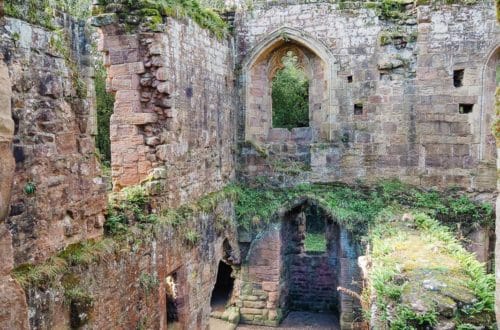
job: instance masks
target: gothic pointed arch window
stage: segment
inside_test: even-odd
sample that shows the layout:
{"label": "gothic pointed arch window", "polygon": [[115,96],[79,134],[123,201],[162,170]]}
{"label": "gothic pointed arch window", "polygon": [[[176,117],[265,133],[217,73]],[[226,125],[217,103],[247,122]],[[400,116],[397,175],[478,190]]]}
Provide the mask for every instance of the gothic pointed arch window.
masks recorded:
{"label": "gothic pointed arch window", "polygon": [[318,41],[303,32],[289,28],[283,28],[272,33],[253,48],[243,66],[243,74],[245,86],[245,132],[245,140],[261,142],[276,142],[299,139],[302,144],[313,143],[330,140],[332,124],[335,120],[333,101],[335,75],[333,56],[327,48]]}

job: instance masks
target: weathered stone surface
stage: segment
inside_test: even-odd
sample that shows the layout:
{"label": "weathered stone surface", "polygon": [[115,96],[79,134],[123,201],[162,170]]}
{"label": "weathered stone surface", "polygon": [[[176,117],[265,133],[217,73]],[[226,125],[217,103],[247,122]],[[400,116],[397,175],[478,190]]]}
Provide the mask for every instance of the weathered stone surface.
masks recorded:
{"label": "weathered stone surface", "polygon": [[[16,130],[12,146],[5,146],[2,142],[2,162],[0,167],[9,167],[13,148],[16,164],[15,176],[7,176],[14,182],[11,200],[11,213],[6,222],[12,236],[15,265],[28,262],[41,262],[65,246],[78,240],[100,236],[102,232],[102,226],[94,226],[96,219],[102,215],[106,206],[105,184],[100,177],[101,173],[95,154],[94,137],[95,104],[91,93],[84,95],[77,94],[76,78],[79,84],[85,82],[87,90],[93,91],[92,79],[86,74],[92,74],[93,64],[87,60],[89,47],[78,47],[89,42],[84,30],[68,16],[61,28],[68,33],[69,39],[61,39],[64,46],[71,50],[71,61],[80,64],[73,67],[53,49],[53,42],[61,38],[58,33],[42,29],[20,20],[7,18],[1,28],[2,36],[0,46],[3,54],[10,54],[6,62],[7,67],[1,70],[9,73],[12,87],[12,102],[6,100],[8,83],[5,77],[0,81],[1,90],[0,94],[1,104],[12,104],[12,114],[2,114],[0,121],[11,132],[13,128],[11,118],[15,118]],[[26,193],[25,188],[29,185],[35,186],[34,193]],[[2,195],[2,207],[6,198]]]}
{"label": "weathered stone surface", "polygon": [[[107,253],[99,260],[90,264],[87,270],[83,271],[78,266],[72,269],[74,275],[78,277],[79,285],[94,298],[90,312],[91,316],[86,326],[90,328],[118,328],[135,329],[138,323],[150,329],[163,329],[166,323],[167,314],[167,302],[165,298],[167,293],[166,279],[172,275],[176,285],[179,325],[185,329],[198,329],[199,324],[208,325],[210,314],[210,297],[216,281],[219,262],[230,253],[236,263],[240,263],[235,222],[230,222],[222,232],[217,233],[213,225],[217,216],[213,213],[200,215],[196,214],[192,222],[182,224],[186,228],[176,233],[167,226],[158,227],[158,238],[147,238],[136,228],[133,235],[140,241],[128,250]],[[30,324],[50,324],[53,328],[68,329],[70,323],[68,310],[62,290],[53,287],[48,289],[35,287],[27,293],[29,306],[36,306],[30,316]],[[217,207],[219,216],[232,217],[233,205],[228,201],[220,201]],[[193,246],[187,246],[182,233],[189,228],[200,236],[200,241]],[[237,308],[228,308],[227,319],[231,322],[238,322],[239,313]],[[144,279],[152,279],[151,287],[145,288]],[[12,319],[19,316],[13,314]]]}
{"label": "weathered stone surface", "polygon": [[[494,112],[492,108],[495,83],[493,64],[498,56],[492,54],[500,40],[494,11],[478,6],[434,7],[418,5],[406,21],[408,25],[379,19],[376,13],[353,4],[354,17],[349,17],[332,3],[308,4],[301,3],[281,7],[274,4],[257,5],[252,12],[240,11],[235,18],[238,44],[238,63],[242,64],[241,77],[243,85],[241,118],[245,118],[245,125],[240,127],[241,140],[256,140],[264,149],[272,150],[271,157],[256,159],[254,148],[242,148],[242,176],[246,179],[265,176],[273,183],[287,185],[307,181],[354,181],[357,177],[370,182],[380,178],[397,177],[408,183],[440,188],[452,185],[482,191],[495,191],[495,175],[487,170],[495,171],[494,138],[488,134]],[[278,59],[287,51],[293,51],[298,55],[300,64],[310,74],[309,125],[312,133],[311,140],[291,141],[287,133],[272,127],[271,77],[280,66]],[[277,172],[273,163],[293,162],[304,169],[292,176],[285,171]],[[454,69],[464,69],[463,87],[455,87],[453,81]],[[459,114],[459,103],[474,104],[471,114]],[[481,41],[474,46],[477,31],[481,31]],[[362,107],[356,115],[355,104]],[[471,18],[476,16],[481,18],[480,22]]]}
{"label": "weathered stone surface", "polygon": [[9,210],[15,165],[12,150],[12,138],[14,133],[11,110],[11,84],[7,67],[4,62],[2,57],[0,57],[0,160],[0,208],[0,319],[0,328],[5,329],[28,329],[28,309],[24,293],[19,284],[12,279],[11,274],[14,264],[14,251],[12,243],[12,236],[8,229],[5,221]]}

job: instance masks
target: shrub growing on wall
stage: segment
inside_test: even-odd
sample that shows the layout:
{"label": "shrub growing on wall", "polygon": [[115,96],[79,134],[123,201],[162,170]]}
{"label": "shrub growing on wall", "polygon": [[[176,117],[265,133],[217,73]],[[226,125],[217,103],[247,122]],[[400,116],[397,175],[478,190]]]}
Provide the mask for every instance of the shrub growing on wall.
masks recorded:
{"label": "shrub growing on wall", "polygon": [[274,128],[284,128],[305,127],[309,126],[309,83],[305,74],[297,64],[297,57],[290,51],[282,60],[283,68],[278,71],[272,81],[272,102],[273,116],[272,120]]}
{"label": "shrub growing on wall", "polygon": [[106,92],[106,85],[105,81],[106,77],[106,73],[104,68],[100,62],[96,66],[95,83],[96,97],[97,119],[98,132],[96,138],[96,146],[100,153],[103,160],[109,163],[111,159],[110,144],[110,117],[113,113],[114,97],[112,94]]}

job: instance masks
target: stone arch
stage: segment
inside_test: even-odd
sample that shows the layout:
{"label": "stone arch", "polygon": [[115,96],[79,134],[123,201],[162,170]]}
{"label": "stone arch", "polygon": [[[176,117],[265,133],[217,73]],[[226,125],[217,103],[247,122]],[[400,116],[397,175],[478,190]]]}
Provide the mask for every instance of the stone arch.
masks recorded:
{"label": "stone arch", "polygon": [[[264,324],[271,325],[278,325],[287,314],[289,310],[300,310],[302,305],[304,310],[314,311],[312,304],[319,303],[317,311],[326,311],[326,304],[333,304],[329,310],[339,318],[341,329],[348,328],[360,318],[360,304],[352,297],[336,291],[339,286],[357,292],[362,288],[353,282],[360,282],[360,272],[357,264],[358,250],[357,245],[349,231],[342,227],[333,214],[316,199],[308,196],[298,198],[284,206],[272,216],[272,222],[267,229],[260,232],[252,242],[245,259],[242,276],[242,292],[240,296],[243,304],[251,304],[255,306],[265,306],[267,315]],[[289,232],[301,225],[300,215],[304,208],[313,206],[319,207],[329,219],[325,219],[334,229],[330,229],[330,237],[337,242],[327,242],[327,253],[306,253],[302,248],[290,246],[300,239],[296,233]],[[241,318],[248,323],[261,324],[251,320],[252,316],[246,314],[246,310],[241,310]],[[304,301],[297,301],[291,304],[291,298],[305,296]],[[326,297],[334,297],[329,300],[323,300],[322,289]]]}
{"label": "stone arch", "polygon": [[492,132],[492,127],[495,117],[495,93],[497,85],[496,80],[496,72],[497,68],[500,64],[500,46],[497,46],[488,53],[482,71],[482,93],[480,113],[480,123],[479,160],[485,162],[496,162],[497,156],[495,138]]}
{"label": "stone arch", "polygon": [[272,113],[272,107],[270,103],[270,89],[269,78],[276,69],[276,65],[272,66],[273,53],[284,48],[294,47],[304,53],[309,60],[317,61],[310,67],[314,70],[307,75],[311,78],[309,108],[313,142],[321,140],[325,141],[330,140],[332,127],[335,114],[334,85],[336,81],[336,71],[334,67],[334,57],[328,48],[319,41],[302,31],[288,27],[282,27],[268,35],[254,47],[243,62],[244,108],[245,124],[244,135],[245,139],[266,142],[273,132],[270,117]]}
{"label": "stone arch", "polygon": [[[500,323],[500,231],[500,195],[498,195],[498,190],[500,186],[500,177],[497,175],[500,170],[500,140],[498,137],[498,125],[497,121],[500,102],[500,88],[496,84],[492,85],[491,75],[496,73],[497,67],[500,63],[500,46],[497,46],[488,53],[482,73],[482,87],[481,110],[481,128],[479,160],[487,160],[486,143],[488,134],[492,134],[495,141],[496,157],[492,160],[496,161],[496,179],[493,184],[496,184],[497,196],[496,200],[495,243],[494,259],[495,263],[495,277],[496,281],[495,294],[495,313],[497,323]],[[493,134],[494,130],[496,134]]]}

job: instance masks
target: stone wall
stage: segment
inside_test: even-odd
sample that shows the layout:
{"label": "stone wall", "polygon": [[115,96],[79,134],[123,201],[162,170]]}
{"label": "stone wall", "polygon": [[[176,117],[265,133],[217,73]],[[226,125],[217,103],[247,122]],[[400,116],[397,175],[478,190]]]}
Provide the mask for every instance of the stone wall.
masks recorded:
{"label": "stone wall", "polygon": [[[280,184],[306,181],[352,181],[360,179],[370,182],[379,178],[398,177],[410,183],[441,188],[451,185],[480,190],[494,191],[494,153],[491,148],[492,138],[487,134],[492,123],[492,111],[484,106],[483,86],[487,77],[482,73],[489,54],[499,42],[499,32],[496,22],[494,4],[489,1],[470,5],[408,6],[405,19],[387,19],[360,3],[338,4],[322,3],[283,5],[269,3],[257,5],[251,10],[239,12],[236,18],[236,33],[238,57],[242,68],[241,85],[240,141],[244,142],[251,135],[266,137],[252,145],[243,145],[241,152],[241,175],[245,180],[264,174]],[[252,74],[256,61],[270,52],[297,44],[307,49],[323,60],[326,73],[327,97],[323,99],[327,119],[314,119],[318,98],[310,102],[311,127],[322,125],[325,141],[310,139],[299,144],[294,130],[276,135],[273,130],[262,126],[260,131],[249,125],[254,104],[251,93],[256,93]],[[453,70],[465,70],[461,87],[454,87]],[[460,104],[472,105],[472,113],[460,113]],[[270,114],[272,110],[269,105],[260,111]],[[270,91],[259,91],[264,95]],[[282,159],[289,159],[284,165]]]}
{"label": "stone wall", "polygon": [[243,323],[277,326],[290,310],[309,310],[336,313],[342,329],[350,329],[360,318],[360,304],[351,296],[336,291],[339,286],[357,293],[361,292],[360,273],[357,263],[358,247],[351,234],[338,226],[332,218],[327,214],[325,235],[327,240],[327,252],[320,254],[314,254],[304,251],[305,217],[303,211],[311,201],[303,201],[279,215],[279,220],[257,234],[244,258],[241,269],[241,289],[237,304],[240,308],[240,316]]}
{"label": "stone wall", "polygon": [[190,21],[180,21],[168,19],[164,31],[155,33],[138,30],[136,34],[128,34],[117,24],[103,25],[100,49],[105,53],[105,64],[108,68],[109,89],[117,94],[111,125],[112,176],[115,190],[138,183],[147,178],[153,168],[165,168],[167,175],[162,188],[172,206],[193,200],[209,192],[219,189],[233,177],[234,139],[234,120],[233,115],[235,107],[233,69],[233,62],[228,41],[220,41]]}
{"label": "stone wall", "polygon": [[[10,198],[11,198],[13,178],[15,166],[14,158],[12,154],[12,139],[14,131],[14,124],[12,120],[11,105],[11,98],[12,94],[10,78],[7,67],[2,58],[0,62],[0,157],[2,161],[0,164],[0,252],[1,250],[0,262],[0,328],[4,328],[27,329],[27,308],[23,290],[18,283],[13,280],[11,273],[14,263],[14,251],[12,245],[12,236],[7,227],[5,221],[8,214]],[[2,19],[0,12],[0,19]]]}
{"label": "stone wall", "polygon": [[326,312],[336,312],[338,308],[337,303],[338,294],[337,289],[338,285],[337,280],[336,267],[339,263],[332,263],[328,256],[324,255],[305,254],[301,254],[294,257],[289,266],[291,275],[289,282],[289,290],[290,310]]}
{"label": "stone wall", "polygon": [[101,170],[96,158],[93,135],[95,131],[93,102],[92,65],[89,56],[89,41],[83,23],[62,14],[60,31],[49,31],[17,19],[6,18],[1,28],[0,48],[8,68],[12,85],[12,115],[15,125],[13,141],[13,152],[16,164],[13,189],[7,226],[13,237],[14,259],[16,265],[28,262],[41,262],[68,244],[101,235],[106,201],[105,184],[101,176]]}
{"label": "stone wall", "polygon": [[[26,292],[30,311],[30,328],[35,329],[68,329],[78,314],[85,313],[85,327],[91,329],[167,329],[167,308],[167,277],[175,273],[179,329],[206,329],[210,312],[210,299],[216,280],[219,262],[223,259],[234,264],[239,264],[239,254],[234,223],[230,223],[223,232],[217,232],[214,226],[215,214],[197,214],[193,220],[175,229],[169,226],[158,227],[153,236],[142,236],[140,231],[134,231],[134,238],[118,249],[102,256],[99,261],[88,265],[72,267],[70,273],[59,278],[49,288],[33,287]],[[91,298],[91,307],[78,306],[74,310],[63,289],[61,286],[73,283]],[[218,204],[218,216],[232,218],[234,214],[232,202],[224,201]],[[188,228],[199,235],[199,241],[193,245],[187,244],[183,236]]]}

